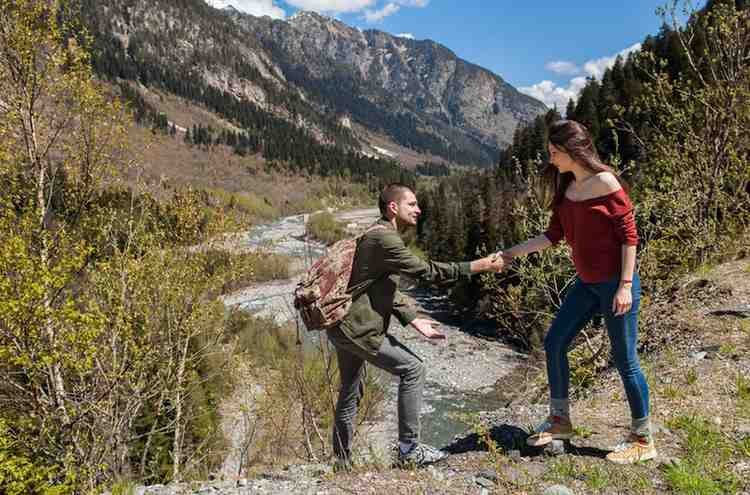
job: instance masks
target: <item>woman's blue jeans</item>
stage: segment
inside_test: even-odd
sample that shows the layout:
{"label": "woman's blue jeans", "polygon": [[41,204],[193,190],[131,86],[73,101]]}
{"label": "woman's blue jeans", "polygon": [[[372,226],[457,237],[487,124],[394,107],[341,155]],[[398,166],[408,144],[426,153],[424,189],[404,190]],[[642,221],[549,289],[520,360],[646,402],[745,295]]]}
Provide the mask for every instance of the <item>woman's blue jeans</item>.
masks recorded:
{"label": "woman's blue jeans", "polygon": [[546,353],[548,380],[552,399],[568,399],[569,381],[570,372],[567,354],[569,346],[575,337],[597,312],[604,316],[610,341],[615,365],[622,379],[633,419],[645,418],[649,413],[649,397],[648,386],[639,364],[637,349],[638,312],[640,300],[640,279],[634,274],[632,289],[633,304],[628,313],[616,317],[612,311],[612,303],[619,284],[619,279],[600,283],[585,283],[578,278],[568,292],[544,340],[544,346]]}

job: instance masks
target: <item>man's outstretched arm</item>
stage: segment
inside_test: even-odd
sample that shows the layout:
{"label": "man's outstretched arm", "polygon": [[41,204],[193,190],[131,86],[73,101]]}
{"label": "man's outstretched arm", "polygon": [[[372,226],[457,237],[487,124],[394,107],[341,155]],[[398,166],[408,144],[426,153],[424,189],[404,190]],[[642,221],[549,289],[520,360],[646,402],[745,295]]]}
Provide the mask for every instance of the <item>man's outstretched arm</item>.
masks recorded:
{"label": "man's outstretched arm", "polygon": [[[458,281],[462,277],[467,277],[475,273],[493,271],[497,272],[501,271],[504,265],[504,259],[499,256],[486,257],[470,262],[451,263],[427,262],[414,255],[405,245],[400,237],[395,233],[388,233],[384,238],[383,246],[385,251],[384,260],[387,271],[406,275],[414,278],[433,283],[445,284]],[[422,318],[418,319],[416,310],[409,304],[403,294],[397,291],[393,303],[393,313],[404,327],[411,324],[421,333],[429,338],[444,338],[443,334],[433,328],[437,323],[432,320]]]}
{"label": "man's outstretched arm", "polygon": [[402,239],[394,232],[388,232],[383,237],[384,260],[386,271],[391,273],[404,275],[427,282],[439,284],[456,282],[461,278],[476,273],[493,271],[497,272],[502,271],[504,264],[503,258],[499,256],[486,257],[469,262],[444,262],[424,261],[412,253],[405,245]]}

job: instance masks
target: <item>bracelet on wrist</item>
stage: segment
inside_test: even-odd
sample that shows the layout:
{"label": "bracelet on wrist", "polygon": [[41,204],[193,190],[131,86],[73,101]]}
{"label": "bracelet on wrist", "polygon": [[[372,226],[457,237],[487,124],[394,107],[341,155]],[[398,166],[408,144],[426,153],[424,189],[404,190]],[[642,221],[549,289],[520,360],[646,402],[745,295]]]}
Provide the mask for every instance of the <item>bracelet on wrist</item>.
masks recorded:
{"label": "bracelet on wrist", "polygon": [[621,279],[620,282],[620,284],[631,284],[631,286],[633,282],[632,279]]}

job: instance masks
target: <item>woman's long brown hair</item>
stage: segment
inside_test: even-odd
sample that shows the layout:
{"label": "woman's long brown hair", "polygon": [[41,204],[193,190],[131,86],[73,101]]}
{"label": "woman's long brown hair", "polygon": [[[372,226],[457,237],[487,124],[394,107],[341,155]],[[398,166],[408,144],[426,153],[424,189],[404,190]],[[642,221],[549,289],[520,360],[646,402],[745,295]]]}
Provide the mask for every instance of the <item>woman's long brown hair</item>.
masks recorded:
{"label": "woman's long brown hair", "polygon": [[[549,125],[549,143],[566,152],[579,164],[594,174],[607,171],[613,173],[624,190],[628,192],[628,185],[616,172],[612,167],[603,163],[600,158],[589,132],[584,125],[572,120],[559,120]],[[544,173],[550,182],[550,186],[554,191],[554,198],[551,207],[559,204],[564,200],[566,190],[575,177],[572,172],[561,173],[554,165],[548,163]]]}

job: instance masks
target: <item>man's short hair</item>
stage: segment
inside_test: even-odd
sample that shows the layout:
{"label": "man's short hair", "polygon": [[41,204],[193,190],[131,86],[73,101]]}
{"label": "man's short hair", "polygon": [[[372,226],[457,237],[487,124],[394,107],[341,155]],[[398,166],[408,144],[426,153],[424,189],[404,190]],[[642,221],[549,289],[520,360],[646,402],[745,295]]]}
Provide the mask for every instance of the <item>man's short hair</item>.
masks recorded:
{"label": "man's short hair", "polygon": [[392,202],[398,202],[406,192],[413,192],[413,190],[407,185],[400,183],[391,183],[383,189],[379,197],[379,208],[382,216],[386,216],[388,204]]}

